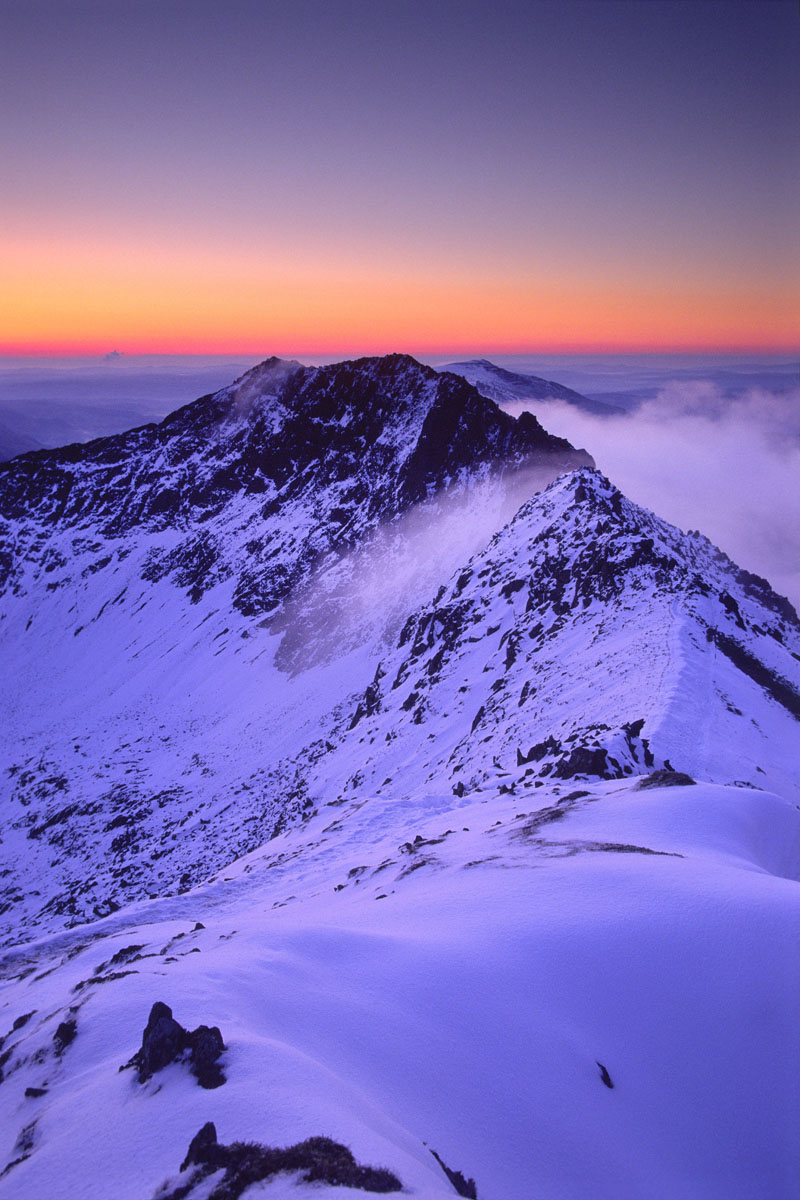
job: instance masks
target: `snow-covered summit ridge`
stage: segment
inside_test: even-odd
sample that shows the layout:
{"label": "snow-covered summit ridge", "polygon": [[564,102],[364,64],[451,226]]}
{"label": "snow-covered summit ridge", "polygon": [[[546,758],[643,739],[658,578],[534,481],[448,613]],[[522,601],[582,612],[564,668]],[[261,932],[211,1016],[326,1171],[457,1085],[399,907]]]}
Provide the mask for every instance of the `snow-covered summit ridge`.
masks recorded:
{"label": "snow-covered summit ridge", "polygon": [[[544,490],[525,502],[509,524],[508,529],[546,513],[554,524],[580,507],[583,527],[593,519],[597,547],[604,546],[609,558],[613,558],[609,548],[627,537],[637,539],[645,550],[653,550],[657,545],[662,554],[673,555],[672,561],[664,564],[671,570],[679,570],[691,576],[692,588],[705,595],[708,588],[707,578],[721,570],[730,574],[748,596],[776,613],[791,627],[800,630],[800,619],[790,601],[774,592],[768,581],[740,567],[700,532],[691,530],[686,533],[658,517],[648,509],[631,501],[598,469],[586,468],[562,476]],[[493,542],[502,542],[506,529],[495,534]]]}
{"label": "snow-covered summit ridge", "polygon": [[[10,925],[92,918],[134,895],[186,887],[262,842],[303,812],[307,799],[300,751],[317,737],[331,710],[366,679],[387,607],[396,626],[462,561],[460,523],[480,531],[465,557],[508,518],[521,495],[590,458],[546,434],[530,415],[516,422],[464,382],[399,355],[310,368],[272,358],[222,391],[181,408],[161,423],[91,443],[25,457],[0,468],[0,649],[6,669],[0,704],[0,738],[9,824],[0,854],[10,866],[0,898]],[[297,641],[306,624],[292,619],[300,597],[323,597],[329,579],[339,588],[346,629],[332,621],[329,604],[316,605],[328,637],[318,654]],[[434,547],[444,519],[458,536]],[[425,571],[410,593],[408,577],[418,558]],[[353,602],[354,590],[363,598],[366,617]],[[425,541],[409,537],[425,524]]]}
{"label": "snow-covered summit ridge", "polygon": [[[0,509],[4,547],[1,587],[27,588],[25,577],[47,553],[55,535],[77,530],[94,544],[120,547],[119,537],[136,531],[155,536],[149,573],[189,579],[193,595],[223,577],[239,575],[241,604],[249,611],[271,611],[324,552],[354,545],[369,530],[443,489],[536,463],[552,473],[591,462],[590,456],[547,434],[529,413],[515,421],[460,378],[443,376],[403,355],[310,368],[270,358],[225,389],[177,410],[162,422],[90,443],[30,454],[0,467]],[[176,530],[185,534],[181,548],[173,545]],[[287,545],[286,527],[292,526],[291,546]],[[93,568],[108,555],[82,565]]]}

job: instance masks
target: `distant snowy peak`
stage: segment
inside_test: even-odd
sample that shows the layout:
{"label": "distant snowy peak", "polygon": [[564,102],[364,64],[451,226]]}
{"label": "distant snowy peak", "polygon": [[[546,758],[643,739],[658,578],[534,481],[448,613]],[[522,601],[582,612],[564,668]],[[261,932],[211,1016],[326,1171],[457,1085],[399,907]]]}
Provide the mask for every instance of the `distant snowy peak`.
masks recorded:
{"label": "distant snowy peak", "polygon": [[515,404],[526,401],[546,402],[560,400],[595,415],[607,416],[622,412],[618,407],[591,399],[561,384],[531,374],[514,372],[499,366],[486,359],[476,359],[452,363],[438,369],[464,377],[484,395],[500,405]]}

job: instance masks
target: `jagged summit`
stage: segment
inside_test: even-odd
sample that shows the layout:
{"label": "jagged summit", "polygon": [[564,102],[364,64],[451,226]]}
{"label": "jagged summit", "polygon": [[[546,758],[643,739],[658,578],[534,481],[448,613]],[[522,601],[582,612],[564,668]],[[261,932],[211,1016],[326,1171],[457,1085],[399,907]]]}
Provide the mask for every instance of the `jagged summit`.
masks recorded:
{"label": "jagged summit", "polygon": [[229,395],[232,406],[240,415],[245,416],[249,414],[250,405],[257,400],[279,395],[292,375],[308,369],[296,360],[285,360],[275,356],[271,356],[238,377],[230,387],[222,390]]}
{"label": "jagged summit", "polygon": [[93,442],[30,454],[0,467],[0,501],[4,515],[62,521],[79,526],[100,518],[111,533],[139,524],[155,527],[209,517],[238,493],[286,497],[288,491],[360,479],[352,498],[369,505],[373,519],[388,508],[398,511],[454,479],[493,466],[505,469],[535,456],[548,458],[560,468],[586,464],[591,458],[562,439],[549,436],[531,416],[516,422],[461,379],[441,375],[406,355],[390,355],[312,368],[271,357],[227,388],[182,407],[159,423]]}
{"label": "jagged summit", "polygon": [[[82,555],[79,573],[113,570],[120,538],[141,530],[139,577],[150,582],[170,578],[196,602],[203,591],[235,577],[234,606],[246,614],[273,611],[326,552],[353,546],[369,531],[446,488],[467,488],[477,481],[535,463],[553,475],[591,461],[587,454],[546,433],[528,413],[516,422],[460,378],[441,375],[404,355],[311,368],[271,358],[227,388],[184,407],[160,423],[92,443],[31,455],[0,467],[0,513],[9,524],[0,585],[22,592],[35,587],[43,571],[54,572],[47,581],[52,591],[66,584]],[[60,543],[68,529],[82,534],[66,554]]]}

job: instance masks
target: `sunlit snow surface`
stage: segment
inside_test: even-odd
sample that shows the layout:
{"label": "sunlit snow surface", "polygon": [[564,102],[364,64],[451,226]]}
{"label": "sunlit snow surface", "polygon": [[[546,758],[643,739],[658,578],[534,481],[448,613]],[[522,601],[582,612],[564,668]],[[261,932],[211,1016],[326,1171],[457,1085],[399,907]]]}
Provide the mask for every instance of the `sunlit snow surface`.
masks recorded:
{"label": "sunlit snow surface", "polygon": [[[152,902],[5,956],[0,1001],[4,1025],[35,1009],[29,1023],[9,1038],[2,1108],[3,1153],[11,1160],[21,1130],[29,1128],[34,1151],[0,1181],[0,1195],[142,1199],[177,1170],[191,1138],[206,1120],[215,1121],[221,1141],[249,1139],[281,1146],[321,1132],[351,1145],[359,1160],[391,1168],[415,1196],[453,1195],[425,1145],[477,1181],[481,1200],[519,1200],[526,1197],[791,1197],[797,1180],[797,1023],[800,824],[796,807],[767,793],[710,785],[644,791],[627,781],[539,790],[535,802],[480,791],[463,800],[434,793],[411,802],[373,796],[331,807],[225,871],[217,881],[177,899]],[[218,1023],[226,1039],[226,1085],[204,1092],[180,1064],[143,1085],[118,1068],[136,1048],[153,1001],[165,1000],[184,1024]],[[59,1061],[52,1052],[52,1034],[72,1005],[79,1035]],[[269,1195],[320,1195],[282,1178],[265,1190]],[[130,945],[142,947],[124,966],[108,967],[111,956]],[[602,1084],[598,1062],[607,1067],[614,1090]],[[26,1087],[48,1088],[41,1098],[25,1098]]]}

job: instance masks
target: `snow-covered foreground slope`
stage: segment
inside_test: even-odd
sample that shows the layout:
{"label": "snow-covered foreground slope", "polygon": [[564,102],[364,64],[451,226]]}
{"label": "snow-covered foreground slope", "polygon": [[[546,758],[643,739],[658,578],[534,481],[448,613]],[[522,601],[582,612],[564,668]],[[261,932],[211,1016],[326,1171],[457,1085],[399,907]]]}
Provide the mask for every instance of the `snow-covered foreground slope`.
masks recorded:
{"label": "snow-covered foreground slope", "polygon": [[[415,799],[370,796],[331,806],[225,871],[219,879],[180,898],[154,901],[5,955],[0,1002],[3,1032],[32,1013],[4,1042],[1,1164],[22,1158],[0,1178],[0,1196],[58,1196],[68,1200],[148,1200],[165,1178],[176,1177],[192,1136],[211,1119],[222,1143],[246,1140],[282,1147],[322,1133],[351,1147],[359,1162],[391,1169],[411,1195],[442,1198],[455,1193],[428,1150],[475,1182],[480,1200],[696,1198],[790,1200],[798,1178],[797,928],[800,917],[800,816],[795,806],[768,793],[706,784],[646,789],[628,781],[550,784],[530,803],[487,788],[464,798],[432,793]],[[218,1025],[226,1042],[224,1085],[210,1092],[198,1086],[187,1065],[172,1064],[143,1084],[121,1067],[136,1050],[152,1003],[165,1001],[184,1026]],[[246,1195],[318,1196],[329,1191],[281,1176]],[[52,1040],[61,1021],[75,1020],[76,1038],[58,1054]]]}

